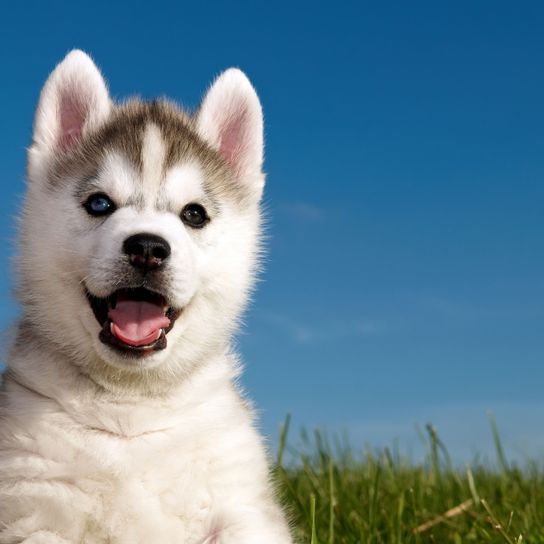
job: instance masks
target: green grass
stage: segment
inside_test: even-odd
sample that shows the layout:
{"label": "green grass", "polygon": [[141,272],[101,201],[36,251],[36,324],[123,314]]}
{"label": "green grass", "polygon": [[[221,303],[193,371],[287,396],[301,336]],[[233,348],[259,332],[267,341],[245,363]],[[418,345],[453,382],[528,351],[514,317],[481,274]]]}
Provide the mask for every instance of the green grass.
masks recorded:
{"label": "green grass", "polygon": [[544,544],[544,471],[535,463],[520,468],[509,464],[505,456],[495,424],[491,421],[497,456],[497,469],[478,463],[464,469],[453,466],[446,449],[432,427],[428,426],[425,438],[428,448],[427,460],[420,464],[411,463],[398,454],[387,449],[376,453],[369,452],[356,456],[348,445],[337,440],[331,443],[320,432],[302,435],[303,451],[292,452],[287,446],[288,419],[280,437],[280,444],[275,473],[280,493],[293,522],[296,543],[329,544],[507,543],[512,544]]}

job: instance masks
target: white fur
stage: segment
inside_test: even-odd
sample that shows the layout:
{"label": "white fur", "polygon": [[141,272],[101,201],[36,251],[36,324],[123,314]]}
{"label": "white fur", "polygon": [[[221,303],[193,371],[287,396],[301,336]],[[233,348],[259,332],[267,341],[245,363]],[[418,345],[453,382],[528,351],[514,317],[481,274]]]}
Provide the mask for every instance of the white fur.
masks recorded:
{"label": "white fur", "polygon": [[144,136],[143,157],[143,172],[142,177],[143,187],[147,188],[152,192],[154,187],[161,182],[163,177],[162,166],[165,160],[166,150],[159,129],[156,125],[151,124],[146,127],[146,131]]}
{"label": "white fur", "polygon": [[172,168],[166,173],[164,183],[165,187],[164,191],[166,196],[166,200],[173,209],[180,209],[188,202],[197,202],[202,200],[205,196],[203,185],[203,174],[200,167],[197,163],[185,163]]}
{"label": "white fur", "polygon": [[[81,52],[73,52],[57,67],[46,84],[38,107],[33,145],[29,153],[29,184],[22,224],[19,288],[25,323],[33,331],[12,349],[8,375],[0,395],[0,543],[231,544],[288,544],[292,539],[269,482],[265,451],[254,426],[252,411],[235,386],[240,367],[229,343],[251,288],[257,262],[260,215],[258,201],[262,187],[262,119],[257,96],[241,71],[228,71],[213,87],[200,112],[200,129],[211,145],[221,145],[217,139],[225,125],[220,113],[221,100],[225,100],[241,141],[236,170],[239,181],[254,189],[254,200],[240,205],[225,198],[219,212],[203,230],[190,229],[179,220],[180,209],[194,200],[206,204],[202,168],[195,162],[181,163],[161,172],[165,148],[157,127],[146,126],[142,177],[121,153],[107,152],[95,179],[89,184],[89,194],[103,191],[114,199],[119,209],[101,224],[86,215],[67,183],[64,189],[50,190],[45,176],[53,155],[59,152],[59,93],[75,93],[75,100],[88,101],[82,132],[106,120],[111,106],[103,80],[91,60]],[[117,283],[124,258],[121,249],[125,238],[141,231],[165,237],[172,249],[162,283],[169,300],[184,310],[168,337],[168,348],[143,359],[128,361],[98,340],[99,326],[85,297],[84,287],[97,296],[107,296]],[[242,123],[233,119],[243,110]]]}

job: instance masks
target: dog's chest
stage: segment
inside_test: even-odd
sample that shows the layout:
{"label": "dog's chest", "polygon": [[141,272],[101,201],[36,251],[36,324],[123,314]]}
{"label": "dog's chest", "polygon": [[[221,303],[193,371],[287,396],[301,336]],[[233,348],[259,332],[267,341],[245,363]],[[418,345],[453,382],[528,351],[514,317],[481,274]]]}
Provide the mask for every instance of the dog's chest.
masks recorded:
{"label": "dog's chest", "polygon": [[177,542],[198,543],[206,541],[206,536],[214,531],[214,499],[212,488],[217,482],[212,454],[198,438],[191,444],[183,444],[175,433],[165,431],[127,440],[111,438],[109,446],[98,450],[94,460],[95,472],[89,470],[78,484],[95,503],[94,511],[86,528],[85,541],[91,542],[94,537],[99,542],[106,538],[120,544],[129,543],[160,542],[166,544]]}
{"label": "dog's chest", "polygon": [[[83,542],[87,544],[158,544],[210,544],[227,531],[236,531],[244,512],[253,510],[254,498],[263,496],[266,482],[266,464],[261,444],[252,427],[250,414],[233,389],[226,383],[211,389],[194,387],[178,404],[166,403],[108,403],[76,401],[64,404],[69,410],[60,407],[58,403],[17,391],[18,395],[9,398],[24,402],[27,411],[21,412],[15,405],[0,432],[0,493],[15,493],[18,498],[0,510],[0,523],[24,523],[26,532],[49,530],[61,535],[69,542]],[[15,478],[21,478],[20,489],[12,491],[10,483]]]}

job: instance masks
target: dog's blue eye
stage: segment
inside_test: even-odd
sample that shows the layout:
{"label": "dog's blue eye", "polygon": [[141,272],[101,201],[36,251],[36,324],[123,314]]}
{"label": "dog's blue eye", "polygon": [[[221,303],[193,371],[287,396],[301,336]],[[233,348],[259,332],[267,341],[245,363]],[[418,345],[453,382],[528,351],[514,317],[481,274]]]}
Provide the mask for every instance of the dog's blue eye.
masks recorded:
{"label": "dog's blue eye", "polygon": [[84,204],[85,209],[90,215],[97,216],[101,216],[110,214],[115,211],[115,206],[111,199],[106,195],[102,193],[97,193],[89,197]]}

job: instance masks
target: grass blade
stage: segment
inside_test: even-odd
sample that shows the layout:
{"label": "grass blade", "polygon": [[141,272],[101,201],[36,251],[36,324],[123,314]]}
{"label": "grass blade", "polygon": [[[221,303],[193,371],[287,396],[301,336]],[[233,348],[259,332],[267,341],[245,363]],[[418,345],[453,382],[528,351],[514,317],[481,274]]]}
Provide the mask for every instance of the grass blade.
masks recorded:
{"label": "grass blade", "polygon": [[311,544],[318,544],[316,532],[316,521],[315,517],[316,511],[316,498],[314,494],[310,494],[310,505],[311,527]]}
{"label": "grass blade", "polygon": [[490,422],[492,430],[493,438],[498,462],[500,468],[503,473],[507,473],[510,469],[505,456],[504,451],[497,426],[494,417],[492,413],[488,413],[488,418]]}

